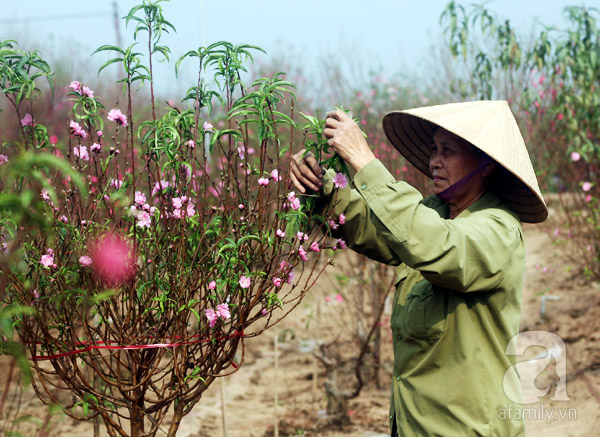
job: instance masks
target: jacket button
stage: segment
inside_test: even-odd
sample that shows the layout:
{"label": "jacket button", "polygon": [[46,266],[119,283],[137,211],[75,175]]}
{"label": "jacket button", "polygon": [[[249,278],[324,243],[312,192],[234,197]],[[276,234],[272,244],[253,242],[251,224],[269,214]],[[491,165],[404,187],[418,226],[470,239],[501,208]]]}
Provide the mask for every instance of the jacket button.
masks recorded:
{"label": "jacket button", "polygon": [[367,188],[367,184],[365,183],[364,182],[361,186],[361,189],[364,190]]}
{"label": "jacket button", "polygon": [[396,381],[400,381],[402,379],[399,377],[400,376],[396,377]]}
{"label": "jacket button", "polygon": [[402,340],[403,339],[402,335],[398,335],[397,338],[398,340]]}

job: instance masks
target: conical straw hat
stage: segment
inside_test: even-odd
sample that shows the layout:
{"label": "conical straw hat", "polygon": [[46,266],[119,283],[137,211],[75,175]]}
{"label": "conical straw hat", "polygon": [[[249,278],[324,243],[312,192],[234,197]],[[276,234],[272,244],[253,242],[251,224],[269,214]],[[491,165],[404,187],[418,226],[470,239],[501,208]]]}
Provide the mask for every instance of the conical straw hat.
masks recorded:
{"label": "conical straw hat", "polygon": [[423,173],[430,177],[429,162],[434,131],[439,126],[464,139],[488,155],[507,171],[498,171],[501,179],[494,184],[496,192],[510,204],[513,210],[523,222],[538,223],[547,219],[548,212],[542,195],[523,139],[515,119],[506,101],[476,101],[474,102],[455,103],[390,112],[385,115],[382,122],[384,131],[390,141],[402,155]]}

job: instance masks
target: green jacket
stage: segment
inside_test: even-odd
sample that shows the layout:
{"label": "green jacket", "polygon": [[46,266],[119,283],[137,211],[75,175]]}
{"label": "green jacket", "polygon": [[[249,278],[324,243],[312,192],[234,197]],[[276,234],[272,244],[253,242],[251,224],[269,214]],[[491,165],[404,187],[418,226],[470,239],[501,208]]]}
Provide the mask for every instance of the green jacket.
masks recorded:
{"label": "green jacket", "polygon": [[396,266],[397,279],[391,322],[393,337],[394,361],[390,416],[390,426],[395,421],[400,436],[524,436],[523,421],[509,418],[500,412],[516,405],[504,394],[503,381],[505,372],[516,361],[505,353],[509,340],[518,333],[522,284],[524,269],[524,242],[519,218],[494,194],[489,191],[451,221],[447,205],[434,195],[424,200],[419,192],[405,182],[395,180],[379,160],[373,160],[353,177],[354,188],[333,189],[331,170],[325,175],[323,195],[332,202],[335,214],[344,213],[347,221],[338,230],[350,248],[380,262]]}

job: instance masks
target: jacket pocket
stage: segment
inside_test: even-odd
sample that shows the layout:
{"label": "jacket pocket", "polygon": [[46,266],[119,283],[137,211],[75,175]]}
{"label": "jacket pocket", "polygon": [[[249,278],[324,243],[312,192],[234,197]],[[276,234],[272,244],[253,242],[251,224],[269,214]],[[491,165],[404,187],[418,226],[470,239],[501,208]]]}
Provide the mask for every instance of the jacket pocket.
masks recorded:
{"label": "jacket pocket", "polygon": [[403,327],[407,338],[428,340],[433,339],[438,339],[444,332],[446,328],[446,324],[448,297],[446,292],[443,288],[435,286],[426,280],[423,279],[415,284],[407,298],[405,304],[402,308],[402,316]]}

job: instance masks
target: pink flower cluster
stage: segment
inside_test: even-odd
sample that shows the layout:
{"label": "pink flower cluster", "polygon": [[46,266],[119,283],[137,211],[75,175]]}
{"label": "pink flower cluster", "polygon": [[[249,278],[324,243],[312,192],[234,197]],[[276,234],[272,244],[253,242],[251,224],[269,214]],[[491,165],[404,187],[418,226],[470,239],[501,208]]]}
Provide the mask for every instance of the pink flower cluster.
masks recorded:
{"label": "pink flower cluster", "polygon": [[231,314],[227,303],[222,303],[217,306],[217,310],[209,309],[205,309],[205,314],[209,323],[209,327],[214,327],[219,319],[224,320],[231,318]]}
{"label": "pink flower cluster", "polygon": [[70,133],[76,137],[85,138],[87,137],[87,133],[78,123],[74,121],[70,121]]}
{"label": "pink flower cluster", "polygon": [[[277,169],[273,169],[275,170],[272,170],[269,176],[270,177],[262,177],[258,179],[258,185],[261,186],[266,186],[269,184],[270,180],[274,180],[272,181],[277,182],[282,179]],[[293,198],[295,199],[295,192]],[[298,205],[299,207],[299,202]],[[293,208],[296,209],[298,208]]]}
{"label": "pink flower cluster", "polygon": [[49,267],[56,268],[57,266],[54,262],[54,254],[53,249],[48,248],[46,254],[41,256],[40,263],[45,267]]}
{"label": "pink flower cluster", "polygon": [[154,187],[152,192],[152,196],[154,196],[158,193],[167,189],[170,185],[168,181],[162,180],[159,182],[155,182]]}
{"label": "pink flower cluster", "polygon": [[243,275],[241,275],[239,280],[238,282],[241,288],[245,289],[249,288],[251,284],[251,281],[250,277],[247,277]]}
{"label": "pink flower cluster", "polygon": [[334,250],[335,250],[339,247],[341,249],[345,249],[348,247],[343,239],[339,239],[335,242],[337,243],[331,248]]}
{"label": "pink flower cluster", "polygon": [[282,180],[282,178],[279,174],[279,173],[278,169],[273,169],[270,174],[271,179],[276,182]]}
{"label": "pink flower cluster", "polygon": [[74,147],[73,151],[75,156],[79,158],[80,160],[85,161],[89,161],[90,157],[86,146],[80,146],[82,145]]}
{"label": "pink flower cluster", "polygon": [[2,165],[8,162],[8,157],[6,155],[0,154],[0,165]]}
{"label": "pink flower cluster", "polygon": [[[134,197],[134,204],[130,208],[131,213],[135,215],[138,221],[136,225],[144,229],[144,227],[149,228],[151,224],[151,219],[156,209],[155,207],[151,207],[146,201],[146,195],[140,191],[136,191]],[[138,209],[139,206],[142,209]]]}
{"label": "pink flower cluster", "polygon": [[306,241],[308,239],[308,235],[305,233],[301,231],[298,231],[296,235],[300,242],[301,241]]}
{"label": "pink flower cluster", "polygon": [[85,97],[94,98],[94,91],[89,88],[90,87],[83,86],[83,84],[78,81],[72,81],[69,86],[71,88],[78,94]]}
{"label": "pink flower cluster", "polygon": [[[172,202],[174,209],[172,216],[173,217],[180,219],[187,217],[192,217],[195,213],[195,206],[193,202],[186,196],[179,197],[173,197]],[[185,211],[181,212],[184,206],[185,204]]]}
{"label": "pink flower cluster", "polygon": [[340,173],[336,173],[336,174],[333,178],[334,186],[337,188],[343,188],[347,186],[348,184],[348,180],[346,176],[344,174]]}
{"label": "pink flower cluster", "polygon": [[287,202],[284,203],[284,207],[288,207],[297,210],[300,208],[300,199],[296,197],[296,195],[295,191],[291,191],[290,193],[289,191],[287,198]]}
{"label": "pink flower cluster", "polygon": [[298,249],[298,256],[304,261],[308,261],[307,253],[305,249],[301,246]]}
{"label": "pink flower cluster", "polygon": [[334,230],[338,229],[339,225],[343,225],[345,222],[345,216],[342,212],[338,217],[338,222],[337,222],[334,220],[330,220],[329,223],[330,228]]}
{"label": "pink flower cluster", "polygon": [[294,273],[291,271],[287,271],[290,269],[291,265],[289,262],[284,260],[280,264],[277,272],[277,276],[273,277],[272,280],[273,284],[277,287],[279,287],[283,284],[283,280],[281,277],[287,274],[287,278],[286,283],[291,284],[294,278]]}
{"label": "pink flower cluster", "polygon": [[118,125],[123,126],[127,126],[127,120],[126,116],[122,113],[120,109],[116,108],[114,108],[109,111],[107,118],[110,121],[114,121]]}
{"label": "pink flower cluster", "polygon": [[27,126],[31,126],[32,128],[35,124],[34,123],[33,117],[28,113],[27,112],[23,119],[21,119],[21,124],[23,127]]}
{"label": "pink flower cluster", "polygon": [[239,146],[237,149],[238,155],[242,160],[244,159],[246,154],[251,155],[255,152],[255,149],[251,147],[247,148],[246,148],[242,142],[238,142]]}

